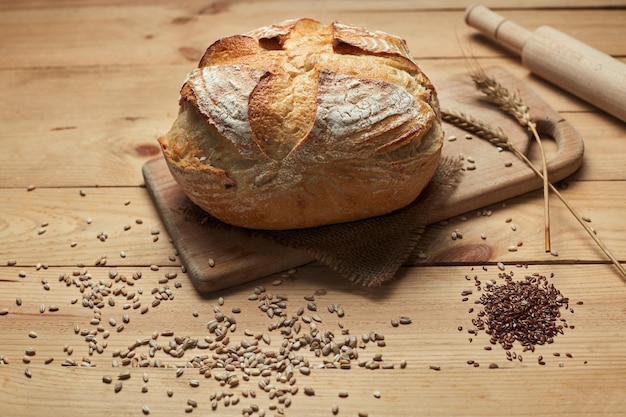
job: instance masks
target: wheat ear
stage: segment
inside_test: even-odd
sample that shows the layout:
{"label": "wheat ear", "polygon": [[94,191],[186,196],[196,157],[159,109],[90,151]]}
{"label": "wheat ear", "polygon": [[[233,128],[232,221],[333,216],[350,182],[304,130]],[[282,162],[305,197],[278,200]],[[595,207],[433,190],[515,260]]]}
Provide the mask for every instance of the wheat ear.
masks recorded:
{"label": "wheat ear", "polygon": [[542,163],[544,200],[545,240],[545,252],[551,252],[550,233],[549,194],[549,182],[546,159],[541,139],[536,129],[536,125],[531,116],[529,109],[518,95],[512,93],[495,79],[486,75],[481,69],[471,74],[471,78],[476,88],[484,94],[488,100],[497,106],[501,110],[515,118],[519,124],[529,130],[533,136],[539,147]]}
{"label": "wheat ear", "polygon": [[[474,118],[466,113],[450,111],[445,109],[441,109],[442,117],[444,121],[476,135],[481,138],[487,140],[491,143],[513,153],[530,167],[536,175],[545,180],[544,176],[526,156],[508,140],[508,138],[501,128],[495,128]],[[548,183],[549,188],[561,201],[616,267],[621,274],[626,278],[626,269],[620,263],[609,248],[603,243],[593,230],[583,219],[574,208],[551,183]]]}

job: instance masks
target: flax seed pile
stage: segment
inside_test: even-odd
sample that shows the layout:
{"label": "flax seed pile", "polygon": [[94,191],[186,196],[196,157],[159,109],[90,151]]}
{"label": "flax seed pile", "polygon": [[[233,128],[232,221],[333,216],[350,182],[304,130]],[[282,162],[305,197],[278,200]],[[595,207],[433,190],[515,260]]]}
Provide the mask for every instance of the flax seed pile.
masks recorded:
{"label": "flax seed pile", "polygon": [[[521,352],[535,352],[537,346],[553,344],[557,336],[564,333],[566,329],[574,329],[563,316],[562,312],[573,314],[575,310],[570,307],[570,300],[562,294],[546,276],[536,273],[526,275],[520,280],[514,280],[514,271],[504,272],[504,265],[498,264],[500,284],[495,280],[482,281],[476,276],[466,276],[467,281],[472,279],[479,296],[473,303],[481,308],[477,311],[472,307],[467,311],[475,316],[471,319],[472,327],[466,331],[472,336],[468,339],[471,343],[482,331],[489,336],[489,344],[484,350],[491,350],[493,345],[500,345],[505,351],[507,361],[517,360],[523,361],[523,355],[514,351],[515,346],[521,347]],[[473,290],[465,290],[461,293],[463,302],[468,301]],[[537,361],[541,366],[546,364],[543,355],[538,355]],[[469,360],[468,365],[479,366],[477,362]],[[489,368],[497,368],[498,364],[492,363]],[[560,357],[560,352],[554,352],[553,356]],[[566,352],[565,357],[572,358],[571,354]],[[458,331],[464,330],[460,325]],[[580,300],[577,305],[583,305]],[[561,361],[558,366],[564,366]],[[555,276],[551,273],[550,278]]]}

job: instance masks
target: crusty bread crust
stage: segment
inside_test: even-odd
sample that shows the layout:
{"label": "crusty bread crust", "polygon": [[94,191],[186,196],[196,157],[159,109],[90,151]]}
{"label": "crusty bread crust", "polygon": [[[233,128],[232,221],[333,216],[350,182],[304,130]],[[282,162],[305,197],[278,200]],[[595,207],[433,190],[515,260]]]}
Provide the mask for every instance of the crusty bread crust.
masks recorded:
{"label": "crusty bread crust", "polygon": [[350,221],[385,214],[405,206],[415,199],[433,176],[439,161],[443,135],[436,90],[411,57],[404,40],[388,34],[338,23],[328,25],[309,19],[299,19],[261,28],[246,34],[221,39],[209,47],[195,70],[189,74],[181,89],[180,112],[170,131],[159,140],[165,158],[174,177],[191,200],[216,218],[233,225],[257,229],[282,229],[303,228]]}

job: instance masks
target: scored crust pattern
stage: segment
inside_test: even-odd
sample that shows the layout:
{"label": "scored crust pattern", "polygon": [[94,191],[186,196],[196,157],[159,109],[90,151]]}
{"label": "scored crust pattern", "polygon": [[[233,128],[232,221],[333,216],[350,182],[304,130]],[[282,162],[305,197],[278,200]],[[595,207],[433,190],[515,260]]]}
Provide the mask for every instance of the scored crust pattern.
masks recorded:
{"label": "scored crust pattern", "polygon": [[188,75],[181,90],[181,111],[172,129],[160,142],[172,174],[192,201],[223,221],[240,226],[267,229],[299,228],[353,220],[386,213],[409,204],[427,183],[437,166],[442,140],[439,107],[435,89],[411,57],[404,40],[391,35],[335,22],[327,26],[308,18],[288,21],[217,41],[207,49],[197,68]]}

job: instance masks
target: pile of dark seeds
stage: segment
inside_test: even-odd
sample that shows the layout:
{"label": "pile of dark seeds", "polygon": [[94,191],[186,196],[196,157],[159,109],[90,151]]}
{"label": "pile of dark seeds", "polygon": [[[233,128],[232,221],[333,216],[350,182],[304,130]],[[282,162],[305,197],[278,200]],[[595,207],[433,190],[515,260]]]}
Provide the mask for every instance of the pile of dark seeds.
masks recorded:
{"label": "pile of dark seeds", "polygon": [[554,337],[563,332],[563,324],[560,320],[562,307],[568,308],[569,299],[565,297],[543,276],[537,275],[527,276],[521,281],[513,281],[512,275],[506,275],[504,284],[488,286],[478,301],[485,307],[478,314],[475,325],[480,328],[486,326],[485,332],[490,335],[492,344],[498,343],[508,350],[512,348],[515,341],[519,342],[525,350],[535,351],[535,346],[553,342]]}
{"label": "pile of dark seeds", "polygon": [[[482,309],[476,313],[472,321],[474,328],[468,330],[472,335],[476,335],[483,330],[490,337],[489,341],[491,345],[501,345],[506,351],[508,360],[522,357],[511,351],[516,343],[520,344],[523,352],[534,352],[537,345],[552,344],[557,334],[563,334],[566,328],[574,329],[574,325],[568,325],[566,319],[562,315],[562,311],[575,312],[569,305],[570,300],[566,297],[549,281],[547,277],[539,274],[526,275],[522,280],[515,281],[513,272],[499,272],[499,278],[505,282],[498,284],[492,279],[484,283],[474,276],[474,284],[481,293],[475,304],[482,305]],[[466,302],[471,291],[466,290],[462,294]],[[471,307],[470,314],[475,311]],[[540,358],[539,364],[544,364]],[[491,350],[490,346],[485,348]]]}

